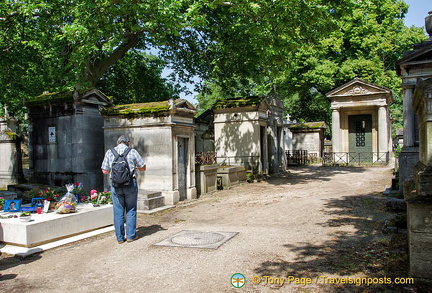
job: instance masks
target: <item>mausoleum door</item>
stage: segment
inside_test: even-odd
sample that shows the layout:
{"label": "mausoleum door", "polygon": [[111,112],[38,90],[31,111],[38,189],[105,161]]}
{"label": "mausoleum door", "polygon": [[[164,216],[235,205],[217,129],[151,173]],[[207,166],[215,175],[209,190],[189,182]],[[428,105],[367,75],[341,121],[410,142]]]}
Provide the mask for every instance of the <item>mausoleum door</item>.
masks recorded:
{"label": "mausoleum door", "polygon": [[348,117],[349,123],[349,144],[350,162],[372,162],[373,158],[372,147],[372,115],[351,115]]}
{"label": "mausoleum door", "polygon": [[181,201],[185,200],[187,196],[186,192],[187,188],[187,150],[187,145],[188,139],[179,137],[178,140],[178,189],[180,198],[179,200]]}

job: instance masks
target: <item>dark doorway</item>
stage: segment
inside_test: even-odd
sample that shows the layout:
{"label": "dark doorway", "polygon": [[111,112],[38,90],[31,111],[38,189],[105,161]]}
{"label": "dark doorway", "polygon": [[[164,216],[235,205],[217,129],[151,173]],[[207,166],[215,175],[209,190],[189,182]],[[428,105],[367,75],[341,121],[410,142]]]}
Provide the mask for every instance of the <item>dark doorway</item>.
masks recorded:
{"label": "dark doorway", "polygon": [[187,155],[188,151],[187,147],[188,139],[184,138],[178,138],[178,188],[180,199],[178,200],[182,201],[186,199],[187,198],[186,194],[187,186],[187,173],[188,161],[188,157]]}

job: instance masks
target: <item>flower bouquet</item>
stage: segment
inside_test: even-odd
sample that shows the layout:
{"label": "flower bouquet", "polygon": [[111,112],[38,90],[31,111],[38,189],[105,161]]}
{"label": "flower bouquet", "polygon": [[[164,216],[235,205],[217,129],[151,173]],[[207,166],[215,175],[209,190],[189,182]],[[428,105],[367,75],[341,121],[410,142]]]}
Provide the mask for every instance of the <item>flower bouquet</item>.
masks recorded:
{"label": "flower bouquet", "polygon": [[45,200],[52,202],[57,202],[59,200],[60,196],[57,191],[48,187],[48,188],[44,190],[41,196],[45,198]]}
{"label": "flower bouquet", "polygon": [[90,195],[85,199],[85,202],[92,203],[94,207],[95,206],[98,206],[102,204],[108,204],[112,202],[111,195],[111,193],[109,192],[104,191],[102,192],[96,192],[98,191],[94,189],[90,191]]}
{"label": "flower bouquet", "polygon": [[81,196],[83,192],[82,187],[83,189],[83,183],[78,182],[74,182],[76,183],[73,183],[73,188],[71,192],[75,195],[77,202],[81,201],[80,200],[80,196]]}
{"label": "flower bouquet", "polygon": [[76,198],[75,194],[72,193],[75,186],[74,184],[66,184],[67,193],[60,199],[56,205],[57,211],[56,209],[56,213],[63,214],[72,213],[76,212],[77,199]]}

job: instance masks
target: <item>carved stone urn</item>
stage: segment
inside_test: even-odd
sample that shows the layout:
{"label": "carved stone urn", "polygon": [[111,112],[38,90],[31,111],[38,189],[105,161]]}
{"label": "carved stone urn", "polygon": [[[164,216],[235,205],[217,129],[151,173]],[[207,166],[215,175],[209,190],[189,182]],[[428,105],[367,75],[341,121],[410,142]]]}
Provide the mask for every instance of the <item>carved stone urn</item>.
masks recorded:
{"label": "carved stone urn", "polygon": [[432,11],[428,12],[429,14],[425,19],[425,25],[426,31],[429,35],[429,36],[432,40]]}

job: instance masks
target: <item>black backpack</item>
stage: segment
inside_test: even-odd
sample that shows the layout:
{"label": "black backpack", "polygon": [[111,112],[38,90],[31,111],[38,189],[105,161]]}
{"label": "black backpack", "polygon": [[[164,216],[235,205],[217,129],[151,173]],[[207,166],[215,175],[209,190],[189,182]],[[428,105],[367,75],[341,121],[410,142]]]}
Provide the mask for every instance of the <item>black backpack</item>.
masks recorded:
{"label": "black backpack", "polygon": [[130,186],[132,180],[133,174],[130,170],[126,157],[132,148],[125,149],[124,153],[120,155],[117,152],[113,147],[111,150],[115,157],[111,167],[111,180],[114,187]]}

